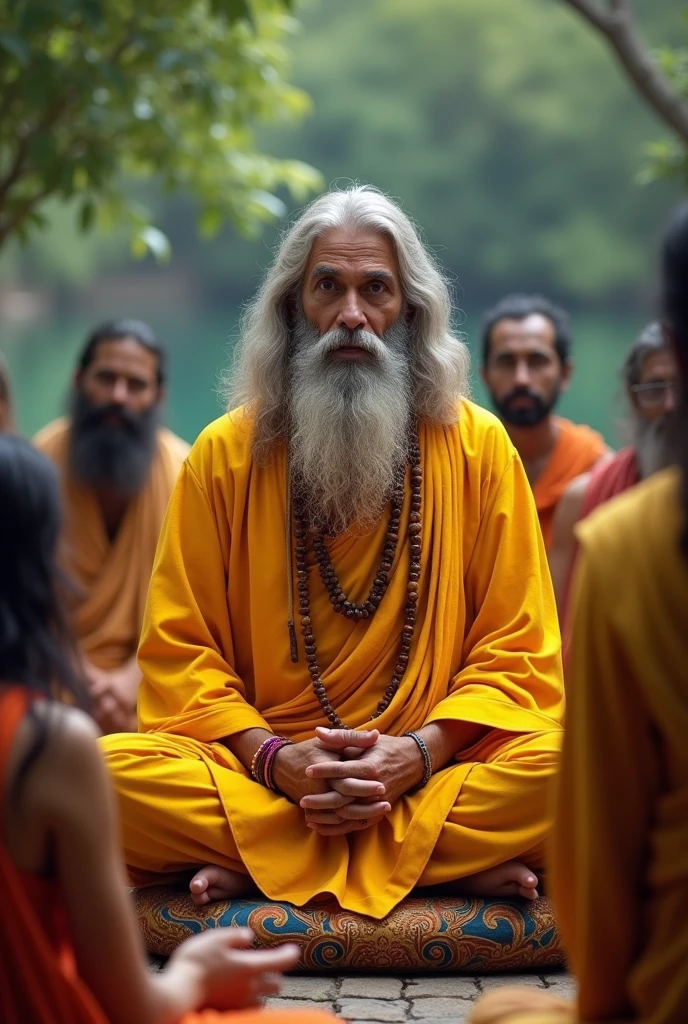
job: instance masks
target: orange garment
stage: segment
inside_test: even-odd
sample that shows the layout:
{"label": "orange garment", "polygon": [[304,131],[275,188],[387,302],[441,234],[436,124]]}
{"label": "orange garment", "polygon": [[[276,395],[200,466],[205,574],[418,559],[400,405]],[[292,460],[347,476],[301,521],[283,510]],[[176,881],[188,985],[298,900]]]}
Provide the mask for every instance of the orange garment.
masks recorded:
{"label": "orange garment", "polygon": [[[414,886],[447,882],[531,852],[533,868],[551,823],[545,792],[558,761],[563,703],[559,628],[532,494],[522,466],[502,425],[489,413],[466,401],[454,426],[420,425],[423,533],[417,621],[408,666],[396,696],[374,725],[385,734],[398,736],[436,720],[452,720],[488,726],[482,739],[439,772],[421,790],[404,795],[378,824],[346,836],[322,836],[307,827],[303,809],[256,783],[221,739],[257,726],[300,741],[312,737],[316,726],[329,724],[313,692],[299,636],[299,662],[291,662],[287,629],[286,458],[282,450],[265,466],[253,463],[251,419],[238,411],[205,428],[187,460],[170,503],[156,559],[139,654],[143,678],[139,694],[139,734],[119,734],[102,740],[119,797],[125,857],[133,879],[213,863],[249,873],[267,897],[302,905],[319,893],[332,892],[342,907],[382,919]],[[356,622],[334,613],[308,545],[311,609],[323,681],[331,702],[347,725],[365,730],[394,672],[407,599],[409,486],[388,588],[374,618]],[[351,530],[328,543],[342,588],[359,602],[368,593],[385,543],[387,516],[365,537]]]}
{"label": "orange garment", "polygon": [[579,982],[578,1004],[548,1009],[530,990],[502,991],[500,1006],[492,996],[477,1006],[471,1024],[563,1024],[567,1021],[655,1024],[687,1024],[688,1004],[688,562],[678,549],[684,516],[679,501],[679,471],[663,470],[595,511],[577,529],[581,550],[574,587],[570,673],[571,682],[552,856],[552,895],[570,965]]}
{"label": "orange garment", "polygon": [[46,426],[34,437],[34,445],[57,464],[61,479],[64,519],[61,552],[61,564],[68,576],[77,586],[73,623],[82,654],[99,669],[110,670],[121,667],[134,655],[137,649],[151,570],[160,529],[171,492],[189,447],[185,442],[164,428],[159,430],[157,451],[153,461],[148,481],[142,491],[132,499],[113,542],[108,537],[100,510],[92,491],[75,480],[68,467],[69,422],[64,417]]}
{"label": "orange garment", "polygon": [[[2,840],[4,829],[0,829],[0,1021],[4,1024],[107,1024],[106,1016],[77,972],[74,954],[68,934],[65,910],[56,882],[19,871],[10,858]],[[185,1015],[179,1024],[334,1024],[335,1018],[328,1013],[298,1010],[281,1013],[258,1010],[220,1013],[208,1010]],[[17,729],[27,710],[28,702],[24,689],[0,686],[0,792],[7,798],[7,763]],[[4,821],[4,799],[0,804],[0,819]]]}
{"label": "orange garment", "polygon": [[552,539],[553,523],[556,506],[570,482],[577,477],[589,471],[608,449],[603,437],[586,425],[577,424],[560,417],[553,417],[553,422],[559,432],[555,446],[543,471],[533,485],[533,492],[546,550],[550,546]]}

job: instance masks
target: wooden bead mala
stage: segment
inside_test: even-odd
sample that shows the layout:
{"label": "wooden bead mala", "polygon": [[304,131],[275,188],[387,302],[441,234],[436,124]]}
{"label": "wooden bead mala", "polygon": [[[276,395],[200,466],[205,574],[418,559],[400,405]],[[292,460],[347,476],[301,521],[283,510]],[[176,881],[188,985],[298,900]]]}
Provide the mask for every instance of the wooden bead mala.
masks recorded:
{"label": "wooden bead mala", "polygon": [[[376,719],[388,708],[400,685],[408,664],[416,622],[422,540],[422,472],[420,448],[414,431],[409,447],[406,465],[399,471],[391,498],[390,516],[380,563],[367,599],[360,603],[347,599],[333,566],[323,530],[312,530],[313,549],[323,583],[335,612],[355,621],[373,617],[389,584],[390,573],[398,544],[407,465],[410,473],[410,505],[408,530],[410,553],[404,622],[394,672],[381,700],[370,720]],[[346,727],[329,701],[317,661],[317,647],[312,623],[306,554],[309,534],[309,524],[303,501],[297,501],[294,519],[296,571],[301,631],[305,646],[305,656],[315,695],[332,727],[341,729]]]}

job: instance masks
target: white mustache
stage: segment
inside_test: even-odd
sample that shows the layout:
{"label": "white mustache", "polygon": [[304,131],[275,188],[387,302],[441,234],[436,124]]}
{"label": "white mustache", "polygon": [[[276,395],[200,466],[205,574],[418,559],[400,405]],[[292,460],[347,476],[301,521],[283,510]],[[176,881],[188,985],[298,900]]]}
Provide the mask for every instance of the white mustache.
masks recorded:
{"label": "white mustache", "polygon": [[350,347],[359,348],[381,360],[386,355],[386,348],[377,336],[369,332],[360,330],[351,332],[339,329],[335,329],[324,335],[316,344],[316,350],[324,355],[329,354],[341,348]]}

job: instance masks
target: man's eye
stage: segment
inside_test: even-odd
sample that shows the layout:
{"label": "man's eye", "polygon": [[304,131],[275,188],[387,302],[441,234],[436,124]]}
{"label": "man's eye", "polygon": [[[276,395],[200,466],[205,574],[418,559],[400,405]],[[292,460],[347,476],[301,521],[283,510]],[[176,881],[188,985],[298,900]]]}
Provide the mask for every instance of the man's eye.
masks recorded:
{"label": "man's eye", "polygon": [[375,293],[380,293],[384,291],[385,287],[382,282],[378,281],[372,281],[369,286],[369,290]]}
{"label": "man's eye", "polygon": [[319,282],[318,286],[321,290],[326,291],[330,291],[334,289],[334,283],[328,279],[324,279]]}

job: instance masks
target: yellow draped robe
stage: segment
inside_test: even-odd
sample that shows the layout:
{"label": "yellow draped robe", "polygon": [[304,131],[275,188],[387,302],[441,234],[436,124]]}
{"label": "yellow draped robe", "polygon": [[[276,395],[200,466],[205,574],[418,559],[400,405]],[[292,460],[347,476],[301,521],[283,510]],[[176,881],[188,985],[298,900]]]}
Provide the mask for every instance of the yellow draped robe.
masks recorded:
{"label": "yellow draped robe", "polygon": [[[346,836],[322,837],[306,827],[302,809],[256,783],[221,739],[260,726],[300,742],[328,723],[312,690],[299,636],[299,663],[291,663],[287,627],[288,582],[285,532],[286,468],[284,451],[260,467],[252,459],[252,420],[239,410],[212,423],[199,438],[185,464],[171,500],[156,558],[139,654],[144,679],[139,694],[139,734],[108,737],[103,741],[120,799],[126,859],[134,881],[211,862],[248,872],[267,896],[301,905],[320,893],[333,893],[342,907],[382,918],[416,885],[447,881],[531,852],[534,859],[551,823],[544,794],[559,757],[563,695],[557,615],[533,499],[521,463],[503,428],[493,416],[466,401],[455,426],[421,425],[423,546],[417,622],[409,664],[395,699],[374,725],[392,736],[437,720],[458,720],[490,727],[483,739],[434,776],[422,790],[402,797],[379,825]],[[393,673],[403,621],[409,553],[406,532],[410,501],[407,488],[400,539],[387,592],[373,619],[356,623],[334,613],[311,556],[310,575],[312,615],[324,685],[331,702],[348,726],[365,729]],[[385,515],[374,534],[343,534],[331,543],[332,558],[344,590],[359,602],[366,597],[379,562],[387,526]]]}
{"label": "yellow draped robe", "polygon": [[553,896],[562,933],[579,986],[578,1008],[525,989],[503,992],[478,1005],[473,1024],[560,1024],[571,1021],[637,1021],[646,1024],[687,1024],[688,1008],[688,562],[678,551],[682,517],[678,499],[679,477],[674,468],[661,473],[604,506],[577,527],[582,550],[575,591],[567,723],[553,847]]}
{"label": "yellow draped robe", "polygon": [[56,463],[60,474],[63,508],[63,527],[60,549],[60,563],[74,585],[72,619],[80,649],[87,660],[105,671],[119,668],[132,658],[137,650],[151,571],[160,530],[171,492],[190,446],[165,428],[159,430],[157,448],[146,485],[131,501],[114,540],[108,538],[102,514],[92,491],[78,482],[68,468],[69,424],[68,419],[58,419],[41,430],[34,439],[34,445]]}

